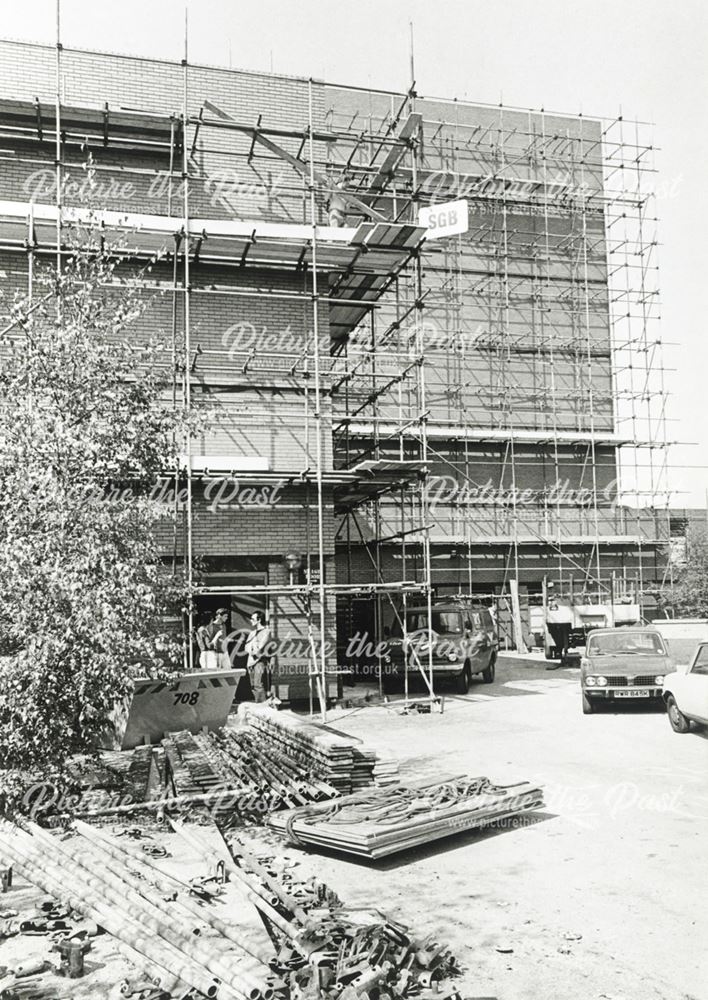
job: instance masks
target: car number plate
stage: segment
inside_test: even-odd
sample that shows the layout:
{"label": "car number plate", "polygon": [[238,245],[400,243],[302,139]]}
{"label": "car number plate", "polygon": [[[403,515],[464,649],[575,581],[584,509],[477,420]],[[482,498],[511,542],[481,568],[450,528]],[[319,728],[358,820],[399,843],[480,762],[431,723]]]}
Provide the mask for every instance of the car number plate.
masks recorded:
{"label": "car number plate", "polygon": [[635,690],[631,690],[615,691],[615,697],[628,698],[649,697],[651,692],[647,689],[639,689]]}

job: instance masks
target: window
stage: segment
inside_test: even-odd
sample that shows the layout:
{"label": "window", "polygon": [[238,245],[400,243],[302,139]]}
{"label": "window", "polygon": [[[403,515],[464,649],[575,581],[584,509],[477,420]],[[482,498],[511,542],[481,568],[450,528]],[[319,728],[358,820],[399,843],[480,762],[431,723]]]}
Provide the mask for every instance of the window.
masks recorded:
{"label": "window", "polygon": [[693,667],[691,669],[691,674],[708,675],[708,644],[702,644],[699,648]]}
{"label": "window", "polygon": [[588,656],[613,655],[666,655],[666,650],[662,639],[657,633],[651,632],[631,631],[618,630],[618,631],[601,635],[591,635],[588,641],[587,650]]}
{"label": "window", "polygon": [[[456,611],[439,611],[433,610],[432,619],[432,630],[439,634],[453,635],[462,633],[462,615]],[[407,627],[409,632],[427,630],[428,624],[427,612],[409,613]]]}

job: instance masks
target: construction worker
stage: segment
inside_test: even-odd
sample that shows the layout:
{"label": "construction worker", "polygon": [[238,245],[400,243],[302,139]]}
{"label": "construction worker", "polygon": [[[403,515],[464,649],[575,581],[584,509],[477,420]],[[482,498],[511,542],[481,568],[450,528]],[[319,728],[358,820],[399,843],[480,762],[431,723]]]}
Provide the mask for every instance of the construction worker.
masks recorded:
{"label": "construction worker", "polygon": [[230,616],[229,610],[223,607],[216,610],[209,624],[198,627],[196,635],[200,653],[199,661],[201,669],[227,669],[231,666],[226,647],[227,628]]}
{"label": "construction worker", "polygon": [[[569,622],[562,621],[558,622],[551,621],[547,621],[547,628],[558,654],[559,662],[548,664],[545,669],[550,671],[560,669],[565,666],[567,657],[570,639],[571,626]],[[558,612],[559,607],[556,601],[552,600],[548,605],[548,612]]]}
{"label": "construction worker", "polygon": [[246,641],[247,669],[255,702],[264,702],[269,698],[271,678],[270,679],[271,637],[270,631],[265,623],[265,617],[263,611],[257,610],[252,613],[250,617],[251,630]]}
{"label": "construction worker", "polygon": [[347,213],[347,203],[343,193],[345,188],[344,180],[336,182],[327,202],[328,224],[331,227],[343,227],[346,225]]}

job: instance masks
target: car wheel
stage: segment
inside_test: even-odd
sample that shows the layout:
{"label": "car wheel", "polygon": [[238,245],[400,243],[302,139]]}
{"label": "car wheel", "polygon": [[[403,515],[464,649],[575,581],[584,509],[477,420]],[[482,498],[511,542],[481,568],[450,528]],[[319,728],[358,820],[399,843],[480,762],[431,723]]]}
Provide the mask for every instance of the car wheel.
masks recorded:
{"label": "car wheel", "polygon": [[690,720],[681,712],[673,695],[668,695],[666,702],[667,711],[670,723],[673,731],[682,734],[687,733],[690,729]]}
{"label": "car wheel", "polygon": [[594,706],[592,701],[583,690],[582,695],[582,710],[585,715],[589,714],[593,714],[594,710]]}
{"label": "car wheel", "polygon": [[461,672],[456,676],[456,689],[458,693],[465,694],[469,691],[471,680],[470,664],[466,662]]}
{"label": "car wheel", "polygon": [[488,666],[482,673],[482,679],[484,683],[488,684],[493,683],[495,676],[495,662],[497,656],[493,655],[489,662]]}

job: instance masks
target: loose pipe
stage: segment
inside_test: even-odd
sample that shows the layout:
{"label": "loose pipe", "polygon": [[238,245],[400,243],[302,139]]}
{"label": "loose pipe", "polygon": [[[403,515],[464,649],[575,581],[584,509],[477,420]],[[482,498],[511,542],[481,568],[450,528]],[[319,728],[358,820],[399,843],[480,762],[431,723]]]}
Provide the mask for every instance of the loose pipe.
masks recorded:
{"label": "loose pipe", "polygon": [[39,841],[62,856],[62,865],[76,878],[97,883],[97,891],[102,892],[107,900],[120,907],[128,904],[136,909],[144,923],[176,952],[185,954],[197,964],[202,965],[231,988],[237,994],[250,1000],[258,1000],[261,991],[224,963],[219,956],[214,956],[200,939],[181,927],[168,915],[162,912],[158,906],[131,888],[127,882],[108,873],[96,869],[84,860],[77,860],[64,842],[48,834],[35,824],[29,822],[28,826]]}
{"label": "loose pipe", "polygon": [[276,895],[279,900],[307,929],[316,930],[318,926],[300,905],[297,899],[287,892],[278,882],[257,860],[252,854],[246,850],[237,838],[232,838],[231,843],[235,844],[235,849],[238,855],[242,857],[247,867],[253,871],[268,887]]}
{"label": "loose pipe", "polygon": [[[168,902],[152,894],[148,896],[146,882],[127,870],[125,857],[114,857],[107,847],[90,841],[91,856],[100,864],[105,865],[106,869],[117,876],[119,883],[124,882],[145,899],[146,903],[160,910],[165,916],[176,938],[185,937],[191,942],[191,934],[201,934],[205,931],[209,933],[210,925],[204,918],[203,914],[184,906],[181,900]],[[242,969],[240,975],[244,984],[248,984],[266,999],[270,1000],[273,991],[263,976],[254,975],[251,970]],[[186,919],[192,922],[187,931],[179,924],[177,911],[181,911]],[[236,945],[241,947],[239,939],[234,935]],[[195,915],[198,921],[193,923]]]}
{"label": "loose pipe", "polygon": [[303,941],[303,930],[284,917],[263,897],[264,889],[258,882],[241,869],[229,858],[220,858],[213,852],[204,848],[182,824],[170,819],[169,821],[174,831],[178,833],[194,848],[207,856],[224,862],[225,868],[241,882],[244,889],[244,894],[292,943],[303,956],[308,957],[315,950],[316,945]]}
{"label": "loose pipe", "polygon": [[54,870],[45,857],[34,855],[34,844],[28,853],[27,844],[19,844],[17,836],[11,844],[0,834],[0,851],[6,860],[11,860],[17,870],[28,882],[37,886],[52,896],[68,902],[72,909],[93,919],[108,932],[165,971],[204,993],[209,998],[237,996],[232,990],[222,991],[219,984],[186,956],[170,948],[165,948],[145,935],[145,927],[136,922],[131,914],[109,909],[102,900],[101,896],[84,886],[81,891],[68,889],[62,870],[58,868]]}
{"label": "loose pipe", "polygon": [[[161,871],[154,862],[141,852],[126,845],[114,843],[103,831],[98,830],[76,819],[73,824],[79,834],[95,844],[99,842],[106,851],[119,860],[128,857],[146,872],[161,892],[171,892],[175,888],[180,891],[189,893],[191,886]],[[212,928],[226,937],[268,967],[273,958],[272,952],[256,943],[242,940],[232,926],[204,908],[186,896],[180,900],[181,905],[206,921]]]}

